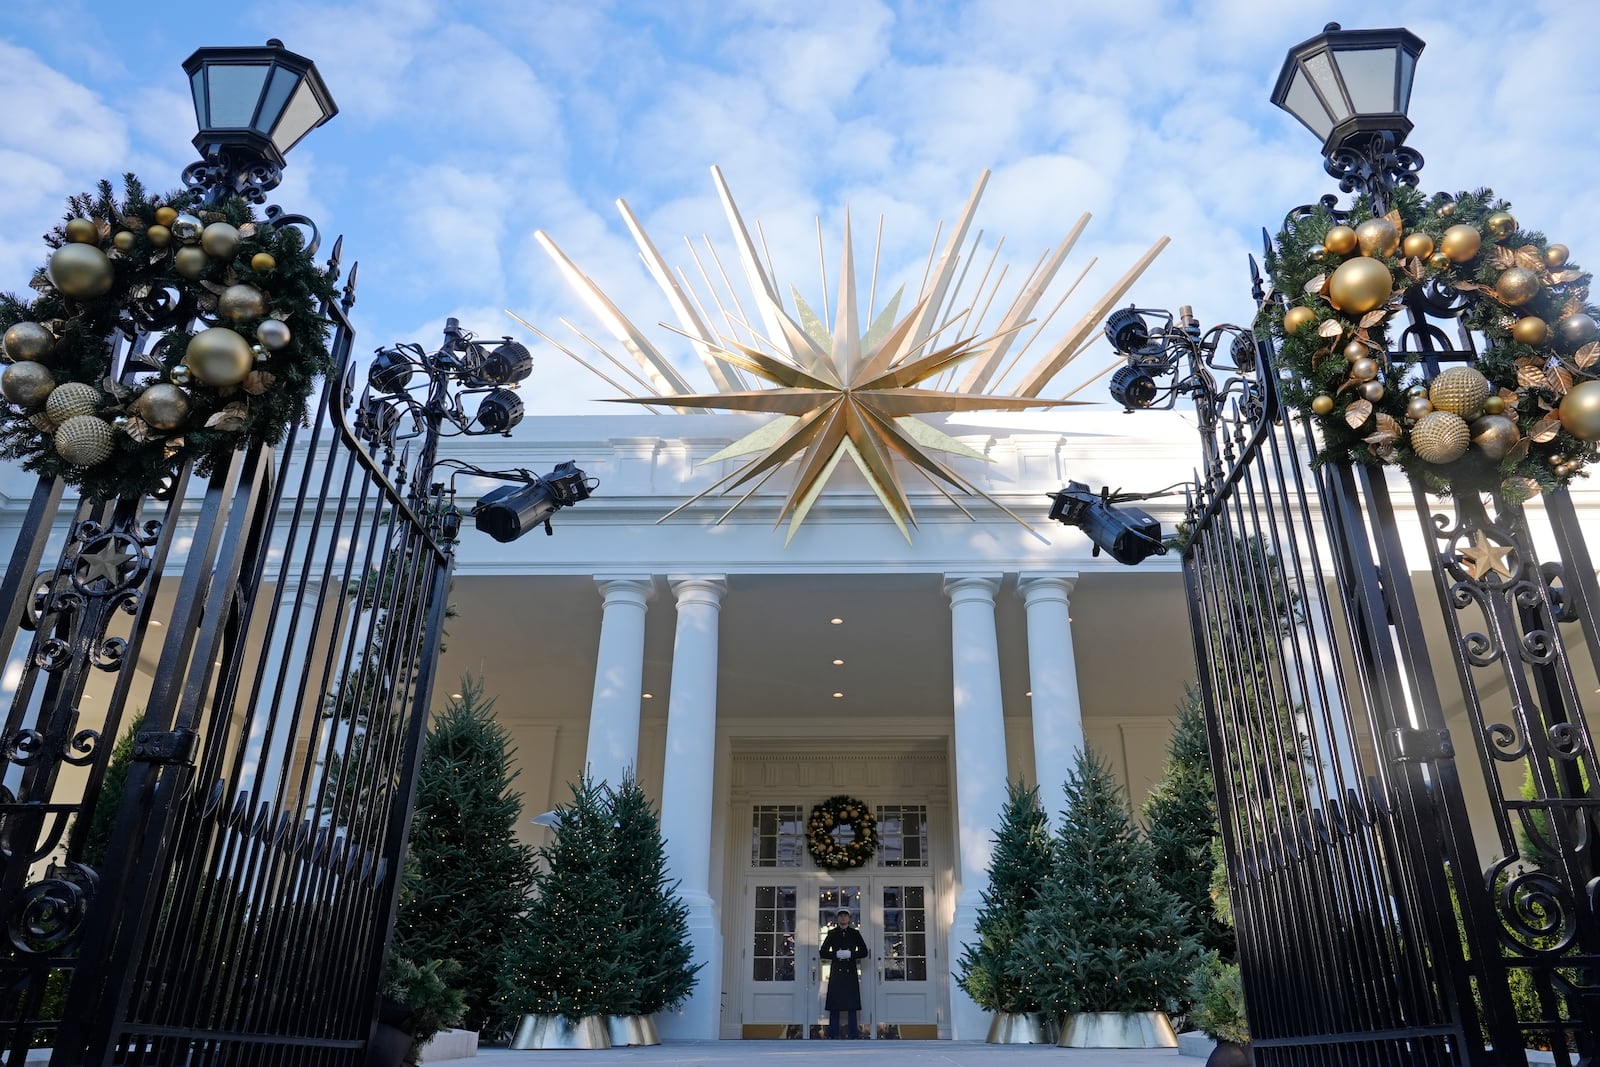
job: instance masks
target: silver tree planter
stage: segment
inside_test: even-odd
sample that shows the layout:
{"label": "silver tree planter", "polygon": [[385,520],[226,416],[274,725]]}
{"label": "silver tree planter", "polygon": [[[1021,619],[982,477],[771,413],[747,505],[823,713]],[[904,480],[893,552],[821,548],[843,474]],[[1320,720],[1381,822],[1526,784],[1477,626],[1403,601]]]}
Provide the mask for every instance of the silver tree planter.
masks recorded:
{"label": "silver tree planter", "polygon": [[660,1041],[653,1015],[613,1015],[605,1017],[611,1047],[659,1045]]}
{"label": "silver tree planter", "polygon": [[575,1021],[559,1015],[529,1015],[523,1016],[510,1045],[514,1050],[581,1050],[610,1048],[605,1016],[588,1016]]}
{"label": "silver tree planter", "polygon": [[1042,1013],[1024,1013],[996,1012],[993,1016],[986,1040],[989,1044],[1047,1044],[1052,1041],[1051,1028],[1046,1015]]}
{"label": "silver tree planter", "polygon": [[1069,1014],[1066,1018],[1057,1044],[1061,1047],[1085,1048],[1177,1048],[1177,1038],[1165,1013],[1158,1012],[1121,1013],[1098,1012]]}

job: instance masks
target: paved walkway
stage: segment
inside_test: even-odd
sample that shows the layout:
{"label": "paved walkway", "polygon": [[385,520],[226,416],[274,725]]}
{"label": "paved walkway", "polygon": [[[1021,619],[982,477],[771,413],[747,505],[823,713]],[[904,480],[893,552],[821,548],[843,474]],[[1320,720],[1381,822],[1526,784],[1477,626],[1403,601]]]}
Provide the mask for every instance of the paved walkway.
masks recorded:
{"label": "paved walkway", "polygon": [[1024,1067],[1028,1065],[1059,1067],[1202,1067],[1204,1060],[1178,1056],[1177,1050],[1071,1050],[1045,1046],[993,1046],[977,1042],[925,1041],[818,1042],[721,1041],[713,1042],[674,1042],[652,1047],[586,1051],[516,1051],[482,1048],[477,1058],[431,1062],[428,1067],[609,1067],[700,1067],[706,1065],[764,1064],[773,1067],[809,1067],[814,1064],[836,1067],[893,1067],[914,1063],[922,1067]]}

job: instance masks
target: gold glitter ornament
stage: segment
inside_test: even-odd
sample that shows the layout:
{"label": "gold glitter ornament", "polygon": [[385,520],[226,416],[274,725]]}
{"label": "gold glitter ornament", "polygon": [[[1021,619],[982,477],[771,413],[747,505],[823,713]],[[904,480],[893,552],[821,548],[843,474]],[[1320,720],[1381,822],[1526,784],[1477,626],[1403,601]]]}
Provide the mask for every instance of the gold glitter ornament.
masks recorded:
{"label": "gold glitter ornament", "polygon": [[1410,431],[1411,448],[1417,456],[1426,462],[1437,465],[1453,462],[1465,453],[1471,442],[1470,429],[1466,421],[1452,412],[1436,410],[1419,419]]}
{"label": "gold glitter ornament", "polygon": [[1465,366],[1456,366],[1445,369],[1429,383],[1429,398],[1435,410],[1456,415],[1463,419],[1473,419],[1482,413],[1484,404],[1492,391],[1489,383],[1483,374],[1474,368]]}
{"label": "gold glitter ornament", "polygon": [[94,415],[80,415],[63,422],[53,436],[53,443],[58,454],[70,464],[80,467],[90,467],[103,462],[111,456],[114,450],[114,429],[110,423]]}
{"label": "gold glitter ornament", "polygon": [[1372,218],[1362,222],[1355,229],[1361,253],[1367,256],[1389,256],[1394,254],[1400,246],[1401,236],[1397,227],[1386,218]]}
{"label": "gold glitter ornament", "polygon": [[1514,308],[1528,303],[1539,293],[1541,286],[1538,276],[1532,271],[1521,267],[1511,267],[1501,272],[1495,283],[1495,293],[1503,303]]}
{"label": "gold glitter ornament", "polygon": [[53,421],[60,424],[73,417],[93,414],[102,401],[101,393],[95,387],[83,382],[66,382],[56,387],[50,394],[45,405],[45,413]]}
{"label": "gold glitter ornament", "polygon": [[1563,244],[1555,243],[1547,246],[1542,257],[1546,267],[1552,270],[1556,270],[1565,266],[1570,255],[1568,247]]}
{"label": "gold glitter ornament", "polygon": [[1350,254],[1356,249],[1358,242],[1357,230],[1345,225],[1336,225],[1328,230],[1322,243],[1327,252],[1342,256]]}
{"label": "gold glitter ornament", "polygon": [[255,285],[237,284],[227,287],[218,297],[218,311],[224,318],[237,323],[260,318],[266,314],[266,297]]}
{"label": "gold glitter ornament", "polygon": [[5,358],[12,362],[23,362],[27,361],[42,362],[54,347],[55,338],[49,329],[37,323],[29,322],[18,322],[6,329],[2,340]]}
{"label": "gold glitter ornament", "polygon": [[1470,424],[1473,444],[1492,462],[1500,462],[1521,439],[1520,431],[1513,420],[1502,415],[1483,415]]}
{"label": "gold glitter ornament", "polygon": [[1481,247],[1482,236],[1475,227],[1464,224],[1458,224],[1448,228],[1443,234],[1439,246],[1440,251],[1453,263],[1465,263],[1476,257]]}
{"label": "gold glitter ornament", "polygon": [[1515,232],[1517,225],[1515,218],[1507,212],[1497,211],[1489,215],[1484,221],[1484,229],[1494,241],[1503,241]]}
{"label": "gold glitter ornament", "polygon": [[1513,339],[1520,343],[1536,347],[1545,344],[1549,337],[1550,331],[1547,323],[1537,316],[1525,316],[1514,323],[1511,329]]}
{"label": "gold glitter ornament", "polygon": [[0,392],[6,399],[24,409],[30,411],[43,408],[49,395],[56,387],[54,378],[48,369],[38,362],[27,361],[9,365],[0,377]]}
{"label": "gold glitter ornament", "polygon": [[196,246],[184,246],[177,250],[174,263],[176,271],[182,276],[191,280],[198,279],[205,269],[209,260],[203,250]]}
{"label": "gold glitter ornament", "polygon": [[192,338],[185,351],[184,362],[192,376],[201,382],[218,388],[236,385],[243,381],[252,368],[253,356],[250,344],[237,332],[228,327],[214,327],[203,331]]}
{"label": "gold glitter ornament", "polygon": [[219,259],[231,259],[238,251],[241,241],[239,231],[232,225],[222,222],[216,222],[206,226],[201,233],[200,244],[208,256]]}

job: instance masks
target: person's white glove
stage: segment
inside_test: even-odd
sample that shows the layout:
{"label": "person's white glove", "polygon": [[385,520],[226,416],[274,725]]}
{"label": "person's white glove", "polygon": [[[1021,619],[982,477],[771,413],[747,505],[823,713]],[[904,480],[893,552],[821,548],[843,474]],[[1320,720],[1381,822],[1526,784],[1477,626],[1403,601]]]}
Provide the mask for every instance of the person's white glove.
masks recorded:
{"label": "person's white glove", "polygon": [[851,958],[851,950],[845,949],[841,949],[836,952],[836,958],[843,960]]}

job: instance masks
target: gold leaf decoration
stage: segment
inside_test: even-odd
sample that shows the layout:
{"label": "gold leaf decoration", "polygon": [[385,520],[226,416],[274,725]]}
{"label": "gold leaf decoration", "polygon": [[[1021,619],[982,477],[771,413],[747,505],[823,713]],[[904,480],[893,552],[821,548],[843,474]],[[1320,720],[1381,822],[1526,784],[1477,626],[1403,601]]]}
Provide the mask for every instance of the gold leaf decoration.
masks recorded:
{"label": "gold leaf decoration", "polygon": [[126,435],[134,441],[141,444],[145,443],[151,438],[152,434],[148,425],[143,419],[136,416],[129,416],[119,424]]}
{"label": "gold leaf decoration", "polygon": [[1398,437],[1402,431],[1401,422],[1387,413],[1379,413],[1375,419],[1378,432],[1393,434]]}
{"label": "gold leaf decoration", "polygon": [[1403,263],[1403,268],[1406,274],[1414,281],[1420,281],[1424,278],[1426,271],[1426,266],[1421,258],[1413,257]]}
{"label": "gold leaf decoration", "polygon": [[1546,443],[1556,437],[1561,427],[1560,419],[1553,414],[1542,419],[1531,428],[1525,439],[1537,443]]}
{"label": "gold leaf decoration", "polygon": [[1600,341],[1592,341],[1578,349],[1573,358],[1577,367],[1581,369],[1588,369],[1600,360]]}
{"label": "gold leaf decoration", "polygon": [[1513,256],[1515,265],[1529,270],[1540,276],[1547,270],[1542,258],[1531,246],[1525,249],[1518,249]]}
{"label": "gold leaf decoration", "polygon": [[1335,319],[1329,319],[1322,322],[1318,328],[1318,335],[1325,338],[1336,338],[1342,334],[1343,328],[1340,322]]}
{"label": "gold leaf decoration", "polygon": [[1491,266],[1498,270],[1505,270],[1517,265],[1516,254],[1513,250],[1503,247],[1495,247],[1491,255]]}
{"label": "gold leaf decoration", "polygon": [[1344,409],[1344,416],[1347,423],[1352,429],[1358,429],[1364,425],[1373,414],[1373,405],[1364,398],[1353,402]]}
{"label": "gold leaf decoration", "polygon": [[1524,437],[1511,448],[1501,462],[1515,464],[1522,462],[1528,455],[1532,443],[1529,438]]}
{"label": "gold leaf decoration", "polygon": [[1385,321],[1390,312],[1387,308],[1379,308],[1368,312],[1360,318],[1359,325],[1360,330],[1366,330]]}
{"label": "gold leaf decoration", "polygon": [[1585,306],[1583,298],[1577,295],[1572,295],[1567,301],[1561,310],[1560,317],[1566,317],[1584,312]]}
{"label": "gold leaf decoration", "polygon": [[1395,226],[1397,230],[1404,231],[1404,221],[1398,209],[1393,209],[1384,216],[1385,220]]}
{"label": "gold leaf decoration", "polygon": [[1553,360],[1545,369],[1545,374],[1551,389],[1561,395],[1565,395],[1571,388],[1573,381],[1573,374],[1557,360]]}
{"label": "gold leaf decoration", "polygon": [[229,432],[236,432],[242,428],[249,414],[247,405],[242,402],[234,402],[227,405],[221,410],[213,414],[205,423],[206,428],[223,430]]}
{"label": "gold leaf decoration", "polygon": [[1305,284],[1304,289],[1305,293],[1312,295],[1319,295],[1323,293],[1327,286],[1329,275],[1324,272],[1317,275],[1311,279]]}
{"label": "gold leaf decoration", "polygon": [[1527,357],[1516,361],[1517,380],[1520,387],[1527,388],[1549,388],[1549,382],[1542,364],[1538,360]]}
{"label": "gold leaf decoration", "polygon": [[266,393],[274,384],[276,377],[272,372],[263,370],[254,370],[248,375],[242,385],[243,390],[248,394],[260,396]]}
{"label": "gold leaf decoration", "polygon": [[238,227],[238,231],[241,238],[247,239],[254,236],[257,232],[257,224],[248,222]]}

